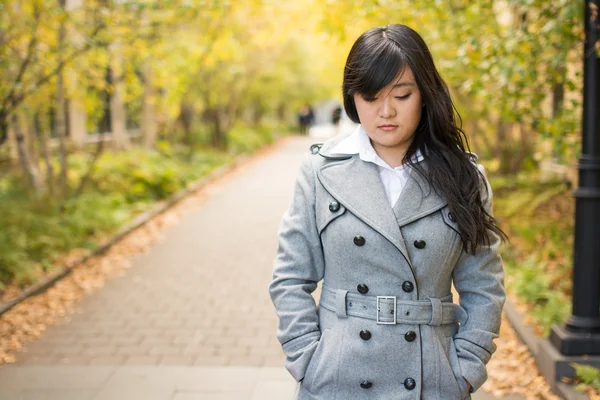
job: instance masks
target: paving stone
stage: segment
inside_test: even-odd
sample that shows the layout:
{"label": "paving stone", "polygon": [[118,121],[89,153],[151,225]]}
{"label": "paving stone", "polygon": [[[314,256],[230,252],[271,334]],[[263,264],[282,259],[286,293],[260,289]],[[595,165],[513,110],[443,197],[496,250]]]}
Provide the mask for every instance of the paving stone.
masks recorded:
{"label": "paving stone", "polygon": [[162,356],[159,362],[159,365],[170,365],[187,366],[192,365],[195,359],[194,357],[188,356]]}
{"label": "paving stone", "polygon": [[63,390],[93,389],[100,388],[117,369],[117,366],[95,367],[63,366],[15,366],[5,365],[0,367],[0,387],[3,390],[32,390],[34,389]]}
{"label": "paving stone", "polygon": [[20,352],[22,353],[18,353],[17,358],[15,365],[31,364],[42,365],[52,365],[56,364],[59,359],[59,356],[53,355],[41,355],[34,353],[24,352]]}
{"label": "paving stone", "polygon": [[94,389],[90,390],[51,390],[45,389],[39,390],[25,390],[17,392],[7,393],[0,392],[0,400],[86,400],[90,400],[94,397],[97,390]]}
{"label": "paving stone", "polygon": [[[246,392],[202,392],[195,391],[191,392],[178,392],[174,395],[173,400],[238,400],[242,398],[248,398],[249,394]],[[261,400],[268,399],[276,399],[273,397],[266,397]]]}
{"label": "paving stone", "polygon": [[202,365],[221,366],[225,366],[230,364],[231,357],[227,356],[217,355],[212,356],[200,356],[195,359],[193,363],[195,365]]}
{"label": "paving stone", "polygon": [[[91,360],[91,357],[87,356],[70,356],[66,357],[59,357],[55,364],[58,365],[89,365]],[[39,363],[34,363],[39,365]]]}
{"label": "paving stone", "polygon": [[90,359],[90,365],[108,365],[106,366],[115,365],[122,365],[126,359],[126,357],[124,356],[97,356]]}
{"label": "paving stone", "polygon": [[126,345],[124,346],[117,346],[116,355],[131,356],[150,356],[150,351],[152,347],[148,345]]}
{"label": "paving stone", "polygon": [[161,358],[161,356],[141,356],[132,355],[128,356],[123,364],[126,365],[141,365],[145,366],[152,365],[158,365],[159,362]]}
{"label": "paving stone", "polygon": [[[72,352],[71,354],[82,354],[82,355],[95,357],[96,356],[110,356],[116,354],[117,347],[113,345],[95,345],[90,347],[84,348],[83,351]],[[57,354],[66,354],[60,352]]]}

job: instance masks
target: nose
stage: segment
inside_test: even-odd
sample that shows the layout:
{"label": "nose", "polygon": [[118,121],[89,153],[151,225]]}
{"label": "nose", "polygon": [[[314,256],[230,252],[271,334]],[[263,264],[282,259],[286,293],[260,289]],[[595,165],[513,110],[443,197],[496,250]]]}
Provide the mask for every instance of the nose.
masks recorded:
{"label": "nose", "polygon": [[382,103],[380,110],[380,116],[387,119],[392,118],[396,116],[396,111],[392,102],[392,100],[389,96],[385,96]]}

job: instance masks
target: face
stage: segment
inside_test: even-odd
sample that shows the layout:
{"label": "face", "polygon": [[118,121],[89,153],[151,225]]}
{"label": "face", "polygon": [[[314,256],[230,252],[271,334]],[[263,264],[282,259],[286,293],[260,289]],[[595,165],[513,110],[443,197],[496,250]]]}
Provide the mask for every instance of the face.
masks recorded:
{"label": "face", "polygon": [[361,124],[370,138],[374,149],[384,160],[391,157],[401,160],[414,138],[414,134],[420,122],[423,107],[421,93],[417,85],[413,74],[410,68],[406,67],[390,84],[385,87],[373,98],[365,98],[359,94],[354,94],[354,99]]}

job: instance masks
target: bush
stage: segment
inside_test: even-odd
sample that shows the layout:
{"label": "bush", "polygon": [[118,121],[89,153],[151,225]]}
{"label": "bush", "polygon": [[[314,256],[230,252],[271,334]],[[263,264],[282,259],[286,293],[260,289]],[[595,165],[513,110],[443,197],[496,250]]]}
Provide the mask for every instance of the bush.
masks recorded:
{"label": "bush", "polygon": [[510,243],[505,244],[501,250],[505,265],[507,290],[511,291],[525,304],[539,334],[546,337],[552,325],[565,322],[570,312],[574,201],[566,183],[557,181],[553,182],[540,183],[534,174],[521,174],[513,179],[502,177],[491,179],[491,184],[494,189],[494,212],[502,227],[510,237]]}
{"label": "bush", "polygon": [[228,140],[229,150],[235,154],[242,153],[248,153],[256,150],[272,142],[275,138],[274,130],[272,126],[264,124],[257,127],[251,127],[246,124],[238,123],[232,127],[228,135]]}
{"label": "bush", "polygon": [[[217,167],[231,161],[231,156],[222,153],[202,151],[184,154],[173,151],[168,145],[162,144],[158,152],[140,149],[117,153],[105,153],[98,161],[91,180],[80,196],[63,201],[58,201],[48,197],[32,199],[20,185],[18,176],[8,173],[0,182],[0,209],[10,211],[0,213],[0,289],[9,283],[25,286],[39,280],[47,271],[52,269],[57,257],[75,248],[94,249],[101,238],[113,233],[139,213],[146,210],[156,201],[165,199],[194,181],[204,176]],[[88,168],[88,156],[79,154],[69,157],[70,174],[69,178],[74,188]]]}

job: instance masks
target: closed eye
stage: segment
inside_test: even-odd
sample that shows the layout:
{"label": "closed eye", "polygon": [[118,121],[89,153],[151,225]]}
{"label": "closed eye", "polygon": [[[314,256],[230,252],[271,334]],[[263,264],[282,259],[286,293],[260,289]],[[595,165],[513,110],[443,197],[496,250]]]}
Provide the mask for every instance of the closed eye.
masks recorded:
{"label": "closed eye", "polygon": [[411,94],[410,92],[409,94],[402,96],[396,96],[395,98],[400,100],[407,99]]}

